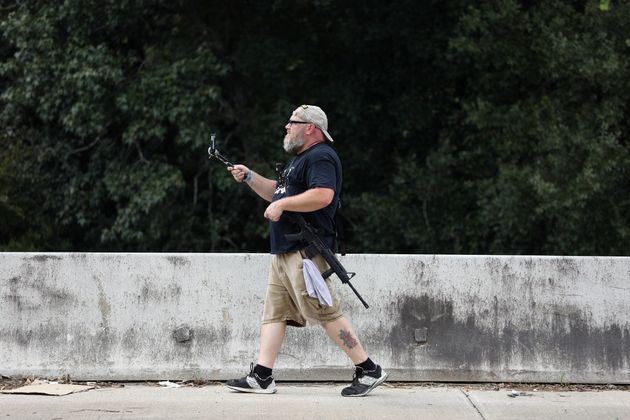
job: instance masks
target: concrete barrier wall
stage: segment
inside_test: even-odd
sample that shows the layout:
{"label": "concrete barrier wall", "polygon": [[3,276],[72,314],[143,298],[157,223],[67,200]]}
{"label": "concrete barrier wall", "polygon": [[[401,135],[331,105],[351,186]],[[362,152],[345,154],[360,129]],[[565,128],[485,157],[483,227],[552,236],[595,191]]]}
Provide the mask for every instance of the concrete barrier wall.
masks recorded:
{"label": "concrete barrier wall", "polygon": [[[497,381],[603,383],[630,383],[630,258],[574,257],[415,255],[349,255],[340,258],[348,270],[359,272],[353,283],[372,307],[366,311],[348,288],[335,279],[346,312],[371,356],[392,373],[392,380],[427,381]],[[0,258],[0,375],[70,376],[76,379],[111,380],[173,379],[223,379],[243,375],[257,354],[260,319],[270,256],[263,254],[171,254],[1,253]],[[318,326],[299,329],[290,328],[275,369],[278,380],[350,380],[352,364]]]}

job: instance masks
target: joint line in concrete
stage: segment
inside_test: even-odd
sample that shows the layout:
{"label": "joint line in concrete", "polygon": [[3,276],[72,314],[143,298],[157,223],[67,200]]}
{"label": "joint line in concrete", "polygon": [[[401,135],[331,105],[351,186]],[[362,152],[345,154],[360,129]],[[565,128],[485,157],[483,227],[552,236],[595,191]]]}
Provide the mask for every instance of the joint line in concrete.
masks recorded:
{"label": "joint line in concrete", "polygon": [[459,390],[464,394],[466,398],[475,409],[476,411],[479,415],[482,420],[487,420],[484,416],[479,409],[471,399],[468,393],[466,392],[462,389]]}

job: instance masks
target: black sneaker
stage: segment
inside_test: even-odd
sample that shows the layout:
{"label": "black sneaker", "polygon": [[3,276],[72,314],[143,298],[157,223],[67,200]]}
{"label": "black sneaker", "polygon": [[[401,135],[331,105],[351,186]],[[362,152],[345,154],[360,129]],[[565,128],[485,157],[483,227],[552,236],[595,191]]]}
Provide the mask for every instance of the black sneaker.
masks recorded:
{"label": "black sneaker", "polygon": [[381,369],[380,365],[377,365],[376,369],[369,371],[362,369],[361,367],[355,366],[355,371],[352,384],[342,390],[341,394],[345,397],[357,397],[366,395],[376,387],[381,384],[387,379],[388,375],[386,372]]}
{"label": "black sneaker", "polygon": [[254,366],[253,362],[250,366],[250,373],[245,377],[238,379],[229,380],[224,384],[229,388],[236,391],[243,392],[267,394],[271,394],[277,391],[273,375],[263,379],[259,377],[254,371]]}

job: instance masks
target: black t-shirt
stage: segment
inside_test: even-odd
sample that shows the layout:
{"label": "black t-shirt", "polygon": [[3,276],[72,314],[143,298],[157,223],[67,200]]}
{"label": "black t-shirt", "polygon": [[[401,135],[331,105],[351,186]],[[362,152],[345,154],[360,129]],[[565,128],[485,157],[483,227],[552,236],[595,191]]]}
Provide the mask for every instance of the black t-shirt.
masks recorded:
{"label": "black t-shirt", "polygon": [[[334,149],[324,141],[313,146],[295,157],[285,166],[273,196],[272,201],[278,200],[286,196],[294,196],[312,188],[321,187],[333,189],[335,193],[332,202],[326,207],[314,212],[301,213],[306,221],[316,228],[321,239],[332,249],[335,241],[335,228],[333,220],[338,206],[342,183],[342,169],[340,160]],[[291,242],[285,238],[284,234],[298,233],[300,229],[295,223],[290,220],[290,212],[284,212],[278,222],[270,222],[270,231],[271,253],[276,254],[284,253],[303,248],[304,244],[295,241]]]}

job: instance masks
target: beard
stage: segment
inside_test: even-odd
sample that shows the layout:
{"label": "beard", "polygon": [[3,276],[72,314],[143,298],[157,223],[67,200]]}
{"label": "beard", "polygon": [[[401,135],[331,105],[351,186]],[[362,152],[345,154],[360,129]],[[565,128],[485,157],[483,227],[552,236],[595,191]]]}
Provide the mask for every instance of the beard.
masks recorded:
{"label": "beard", "polygon": [[305,139],[303,136],[299,136],[292,139],[288,133],[284,138],[283,147],[286,152],[290,154],[296,154],[303,147],[305,143]]}

